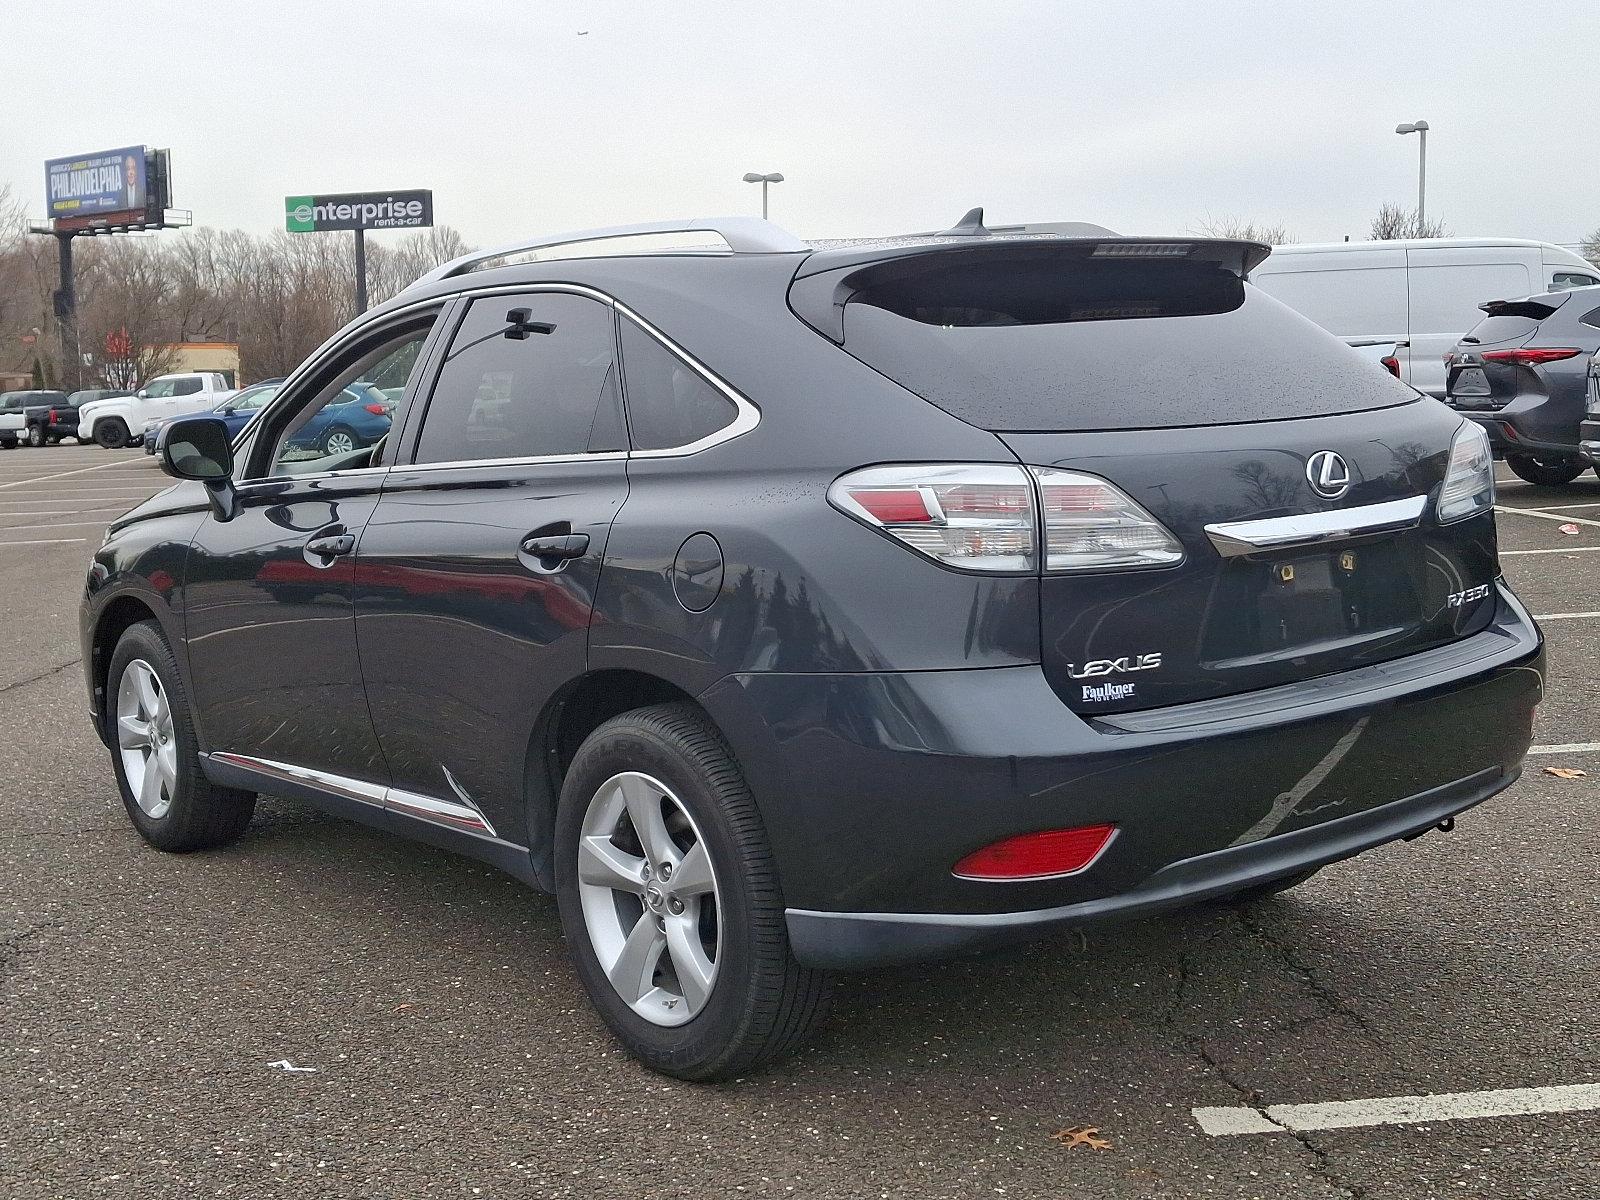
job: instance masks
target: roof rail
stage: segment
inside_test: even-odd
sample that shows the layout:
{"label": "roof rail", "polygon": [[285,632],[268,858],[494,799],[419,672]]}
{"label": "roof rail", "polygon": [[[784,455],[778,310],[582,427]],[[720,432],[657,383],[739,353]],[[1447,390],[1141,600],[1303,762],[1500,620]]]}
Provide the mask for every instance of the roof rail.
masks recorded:
{"label": "roof rail", "polygon": [[733,254],[760,253],[796,253],[810,251],[812,247],[774,223],[756,217],[733,216],[654,222],[564,233],[475,252],[447,262],[420,277],[410,287],[455,277],[469,272],[474,266],[498,258],[568,245],[654,235],[681,233],[712,233],[720,236]]}

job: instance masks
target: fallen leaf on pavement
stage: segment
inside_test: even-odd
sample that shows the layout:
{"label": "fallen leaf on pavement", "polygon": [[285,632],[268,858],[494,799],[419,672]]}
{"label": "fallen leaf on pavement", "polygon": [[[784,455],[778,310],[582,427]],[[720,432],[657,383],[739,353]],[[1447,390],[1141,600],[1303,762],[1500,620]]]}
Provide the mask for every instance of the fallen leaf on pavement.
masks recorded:
{"label": "fallen leaf on pavement", "polygon": [[1543,773],[1567,780],[1586,778],[1588,773],[1581,769],[1562,767],[1554,767],[1546,766]]}
{"label": "fallen leaf on pavement", "polygon": [[1061,1130],[1051,1136],[1066,1148],[1071,1149],[1082,1145],[1095,1150],[1109,1150],[1113,1147],[1110,1141],[1098,1136],[1099,1130],[1095,1125]]}

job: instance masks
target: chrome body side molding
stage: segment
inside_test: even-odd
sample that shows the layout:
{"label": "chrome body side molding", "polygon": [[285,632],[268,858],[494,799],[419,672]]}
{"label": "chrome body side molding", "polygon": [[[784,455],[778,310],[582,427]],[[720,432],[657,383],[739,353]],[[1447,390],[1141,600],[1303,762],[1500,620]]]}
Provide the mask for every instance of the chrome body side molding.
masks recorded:
{"label": "chrome body side molding", "polygon": [[1216,550],[1224,557],[1236,557],[1281,549],[1309,546],[1356,537],[1404,530],[1418,526],[1427,503],[1427,496],[1415,496],[1402,499],[1343,509],[1248,521],[1218,523],[1205,526],[1205,531]]}
{"label": "chrome body side molding", "polygon": [[263,778],[297,785],[344,800],[348,800],[451,830],[504,843],[486,817],[447,773],[447,778],[461,800],[448,800],[292,764],[229,752],[213,752],[205,757],[215,762],[248,771]]}

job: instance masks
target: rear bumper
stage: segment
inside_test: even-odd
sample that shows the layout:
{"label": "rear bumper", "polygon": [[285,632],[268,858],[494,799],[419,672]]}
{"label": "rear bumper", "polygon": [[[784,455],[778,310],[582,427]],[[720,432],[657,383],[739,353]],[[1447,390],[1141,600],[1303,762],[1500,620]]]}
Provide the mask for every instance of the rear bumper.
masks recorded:
{"label": "rear bumper", "polygon": [[1198,902],[1350,857],[1386,843],[1420,835],[1508,787],[1520,774],[1520,766],[1503,770],[1493,768],[1417,795],[1290,833],[1173,862],[1127,892],[1049,909],[993,914],[843,913],[788,909],[788,933],[797,958],[818,968],[846,969],[923,960],[988,949],[1089,924],[1134,918]]}
{"label": "rear bumper", "polygon": [[[1339,859],[1428,828],[1494,794],[1518,776],[1543,684],[1543,645],[1537,627],[1510,591],[1497,584],[1493,620],[1481,633],[1427,652],[1299,683],[1192,704],[1086,720],[1062,706],[1038,667],[837,675],[756,674],[728,677],[701,697],[738,754],[772,840],[796,954],[813,966],[841,967],[907,961],[1001,943],[1063,926],[1171,907]],[[1068,878],[1002,883],[956,878],[950,867],[972,850],[1020,833],[1104,822],[1117,825],[1118,837],[1090,869]]]}
{"label": "rear bumper", "polygon": [[1580,447],[1572,441],[1553,440],[1541,431],[1527,429],[1515,419],[1515,415],[1499,412],[1458,410],[1459,414],[1479,424],[1488,436],[1493,450],[1498,458],[1508,453],[1571,455],[1579,453]]}
{"label": "rear bumper", "polygon": [[1594,464],[1600,465],[1600,420],[1586,420],[1580,426],[1580,433],[1579,450],[1588,461]]}

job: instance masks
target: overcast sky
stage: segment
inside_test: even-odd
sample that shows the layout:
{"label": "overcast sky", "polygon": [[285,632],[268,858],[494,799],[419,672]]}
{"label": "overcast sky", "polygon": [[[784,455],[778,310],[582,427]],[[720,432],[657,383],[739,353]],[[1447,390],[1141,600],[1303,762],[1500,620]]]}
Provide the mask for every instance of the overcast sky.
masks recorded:
{"label": "overcast sky", "polygon": [[436,218],[483,245],[536,233],[660,218],[759,211],[759,188],[739,181],[745,170],[782,171],[789,179],[772,190],[773,218],[803,236],[845,236],[943,228],[980,203],[994,222],[1082,218],[1128,233],[1185,233],[1210,215],[1284,222],[1300,242],[1362,236],[1381,202],[1415,203],[1418,139],[1394,134],[1397,121],[1429,120],[1428,209],[1459,235],[1519,236],[1571,243],[1600,224],[1600,124],[1595,56],[1600,40],[1598,0],[1541,0],[1537,3],[1267,3],[831,2],[420,0],[162,0],[6,0],[0,8],[0,70],[8,117],[0,144],[0,179],[43,214],[43,159],[138,143],[172,148],[176,205],[192,209],[196,223],[262,232],[282,227],[284,195],[420,187],[434,190]]}

